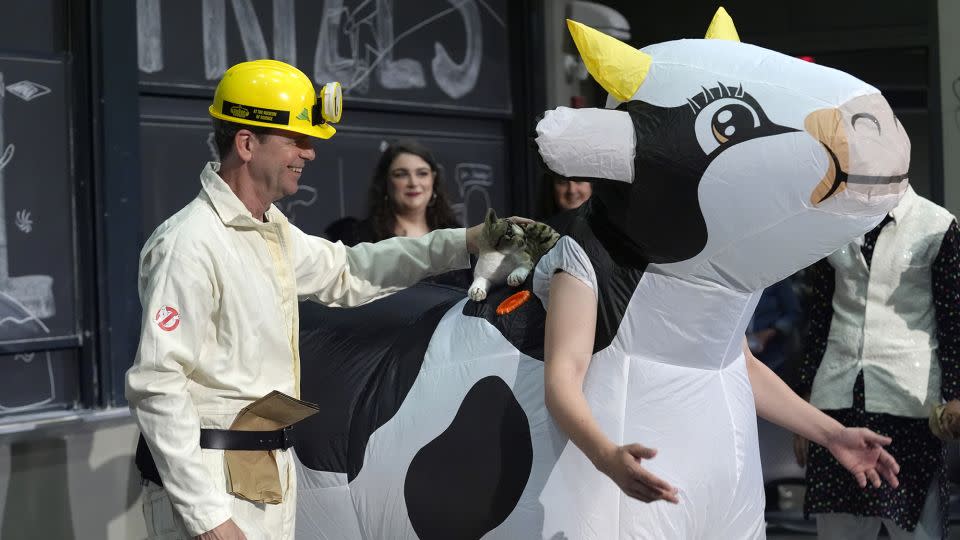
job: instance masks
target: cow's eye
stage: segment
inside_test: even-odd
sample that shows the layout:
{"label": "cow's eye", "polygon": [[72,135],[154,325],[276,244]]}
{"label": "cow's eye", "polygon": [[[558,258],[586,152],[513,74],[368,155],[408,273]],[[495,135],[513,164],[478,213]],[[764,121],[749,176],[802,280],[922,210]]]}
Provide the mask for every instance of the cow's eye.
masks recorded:
{"label": "cow's eye", "polygon": [[697,139],[705,154],[710,155],[720,147],[724,145],[748,138],[751,132],[760,126],[760,117],[751,105],[737,98],[722,98],[712,102],[698,112],[695,122],[695,127]]}

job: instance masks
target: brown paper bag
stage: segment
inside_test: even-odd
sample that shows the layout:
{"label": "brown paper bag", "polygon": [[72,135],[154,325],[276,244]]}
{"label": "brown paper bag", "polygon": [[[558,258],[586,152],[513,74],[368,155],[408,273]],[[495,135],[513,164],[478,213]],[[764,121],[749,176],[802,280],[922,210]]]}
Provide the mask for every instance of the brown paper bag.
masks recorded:
{"label": "brown paper bag", "polygon": [[[228,490],[231,494],[253,502],[276,504],[282,503],[282,491],[274,451],[264,450],[224,450],[224,457],[227,470]],[[299,400],[278,391],[274,391],[250,404],[239,412],[230,429],[241,431],[270,431],[284,428],[317,413],[319,409],[317,405]]]}

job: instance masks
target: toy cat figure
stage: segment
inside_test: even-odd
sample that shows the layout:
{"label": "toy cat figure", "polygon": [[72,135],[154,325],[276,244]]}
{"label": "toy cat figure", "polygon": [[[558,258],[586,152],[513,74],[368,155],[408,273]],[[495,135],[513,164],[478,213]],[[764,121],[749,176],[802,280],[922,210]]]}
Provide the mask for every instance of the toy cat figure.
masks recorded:
{"label": "toy cat figure", "polygon": [[517,224],[505,219],[498,219],[494,210],[489,209],[486,216],[482,235],[480,241],[480,253],[474,273],[474,280],[468,292],[470,299],[476,301],[483,301],[486,297],[491,285],[505,282],[511,286],[518,286],[524,282],[540,257],[557,243],[559,236],[551,227],[539,222]]}

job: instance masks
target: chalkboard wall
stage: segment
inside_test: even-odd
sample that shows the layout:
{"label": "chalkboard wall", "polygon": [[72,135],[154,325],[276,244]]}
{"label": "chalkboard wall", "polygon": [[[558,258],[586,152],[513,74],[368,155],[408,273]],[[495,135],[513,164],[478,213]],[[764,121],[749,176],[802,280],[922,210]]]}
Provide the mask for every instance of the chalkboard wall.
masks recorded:
{"label": "chalkboard wall", "polygon": [[344,85],[344,115],[334,139],[314,141],[318,158],[305,169],[299,192],[277,203],[293,222],[308,233],[322,235],[328,224],[344,216],[365,217],[371,172],[384,144],[399,138],[416,138],[433,150],[441,164],[450,201],[464,223],[478,223],[489,206],[503,213],[517,211],[517,173],[530,161],[518,118],[530,116],[519,80],[530,61],[516,45],[528,19],[527,2],[500,0],[35,0],[11,3],[0,23],[0,423],[23,414],[57,409],[123,405],[124,376],[135,355],[139,335],[136,271],[139,250],[157,225],[188,203],[200,191],[199,173],[207,161],[216,160],[207,110],[216,84],[226,67],[245,60],[273,57],[299,66],[317,85],[336,80]]}
{"label": "chalkboard wall", "polygon": [[34,2],[10,3],[0,23],[0,419],[9,415],[75,406],[81,389],[79,360],[84,318],[78,302],[82,292],[79,269],[76,200],[77,192],[76,151],[90,148],[76,137],[77,118],[84,113],[77,108],[74,57],[71,53],[68,5],[61,0],[38,0]]}
{"label": "chalkboard wall", "polygon": [[293,222],[309,233],[320,234],[331,221],[347,215],[365,217],[370,176],[383,144],[401,137],[414,137],[432,149],[443,166],[450,198],[458,215],[464,223],[478,223],[489,205],[503,212],[510,207],[508,131],[512,108],[506,18],[506,1],[335,1],[315,2],[284,0],[269,2],[210,0],[139,0],[138,7],[143,215],[142,240],[163,220],[191,200],[199,190],[198,174],[206,161],[216,160],[206,108],[215,85],[225,68],[242,60],[271,57],[294,63],[319,84],[338,79],[345,87],[344,114],[336,135],[328,141],[316,141],[317,160],[305,169],[299,193],[277,203]]}
{"label": "chalkboard wall", "polygon": [[[463,223],[479,223],[488,207],[507,209],[506,142],[501,123],[494,120],[475,119],[466,131],[457,119],[419,115],[361,112],[350,113],[348,109],[335,137],[315,143],[317,158],[305,168],[298,193],[276,203],[291,221],[308,233],[321,235],[329,222],[344,216],[366,216],[368,185],[383,144],[401,137],[414,137],[434,150],[443,169],[447,192],[456,214]],[[164,98],[146,98],[141,103],[141,145],[143,189],[143,233],[148,235],[164,220],[195,197],[200,189],[199,174],[206,161],[216,160],[216,151],[211,139],[212,132],[205,101]]]}
{"label": "chalkboard wall", "polygon": [[4,16],[0,18],[0,50],[36,54],[56,54],[69,48],[67,30],[69,23],[64,0],[31,0],[27,2],[7,2],[4,8]]}
{"label": "chalkboard wall", "polygon": [[0,57],[0,311],[0,351],[20,352],[40,348],[42,342],[76,335],[78,331],[75,312],[75,285],[73,201],[73,183],[71,177],[69,126],[64,63],[59,61],[9,57]]}
{"label": "chalkboard wall", "polygon": [[79,387],[80,371],[78,367],[77,354],[75,350],[60,350],[56,351],[36,351],[0,356],[0,371],[3,375],[0,379],[0,420],[5,415],[37,411],[52,408],[62,408],[77,403],[79,396]]}
{"label": "chalkboard wall", "polygon": [[296,65],[320,84],[334,80],[340,81],[352,102],[387,106],[418,105],[434,110],[486,111],[508,114],[512,111],[507,40],[506,0],[427,0],[407,1],[279,0],[256,2],[249,0],[139,0],[137,13],[139,41],[138,56],[142,84],[153,91],[213,89],[225,69],[240,60],[272,57]]}

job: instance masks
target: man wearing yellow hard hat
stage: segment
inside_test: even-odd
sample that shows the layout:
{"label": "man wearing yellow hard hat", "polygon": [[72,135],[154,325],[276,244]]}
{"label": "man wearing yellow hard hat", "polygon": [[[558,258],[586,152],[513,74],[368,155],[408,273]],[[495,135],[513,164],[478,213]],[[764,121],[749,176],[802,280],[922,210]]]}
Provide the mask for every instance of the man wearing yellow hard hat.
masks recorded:
{"label": "man wearing yellow hard hat", "polygon": [[351,248],[300,232],[272,203],[296,192],[304,168],[316,158],[311,138],[328,139],[336,133],[332,124],[340,120],[342,96],[338,82],[325,85],[318,96],[309,78],[293,66],[272,59],[236,64],[223,75],[210,108],[221,161],[208,163],[200,174],[201,189],[197,198],[157,228],[140,253],[139,290],[143,311],[139,349],[133,366],[127,374],[126,397],[143,434],[136,460],[146,479],[144,506],[149,538],[258,539],[288,539],[294,536],[296,477],[290,452],[291,432],[285,427],[313,412],[310,405],[299,401],[298,299],[308,298],[328,305],[355,306],[394,292],[431,275],[469,267],[468,251],[475,252],[479,228],[438,230],[416,239],[400,237]]}

